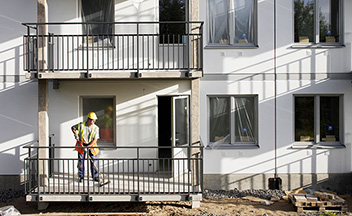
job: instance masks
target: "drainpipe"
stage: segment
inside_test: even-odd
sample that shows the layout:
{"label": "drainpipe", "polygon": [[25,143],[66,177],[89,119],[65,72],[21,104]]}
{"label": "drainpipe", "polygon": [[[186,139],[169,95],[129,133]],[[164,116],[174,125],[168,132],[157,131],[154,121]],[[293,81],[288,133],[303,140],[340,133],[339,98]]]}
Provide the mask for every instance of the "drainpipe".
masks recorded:
{"label": "drainpipe", "polygon": [[277,168],[277,0],[273,0],[274,12],[274,29],[274,39],[273,43],[274,73],[274,178],[269,178],[269,189],[277,189],[281,190],[282,188],[282,181],[280,177],[278,177]]}

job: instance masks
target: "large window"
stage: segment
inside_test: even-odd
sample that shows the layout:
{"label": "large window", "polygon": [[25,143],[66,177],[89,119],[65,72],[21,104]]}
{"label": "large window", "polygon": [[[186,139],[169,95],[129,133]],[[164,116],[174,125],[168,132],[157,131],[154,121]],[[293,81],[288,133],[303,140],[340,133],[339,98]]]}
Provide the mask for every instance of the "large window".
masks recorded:
{"label": "large window", "polygon": [[208,0],[208,36],[209,44],[224,45],[234,45],[238,46],[241,45],[256,44],[256,4],[256,0]]}
{"label": "large window", "polygon": [[114,0],[81,0],[81,15],[83,23],[91,23],[87,25],[82,25],[83,34],[88,34],[90,42],[97,42],[104,39],[111,39],[113,31],[113,26],[112,22],[114,22]]}
{"label": "large window", "polygon": [[209,135],[210,147],[214,148],[221,147],[232,147],[257,144],[257,104],[255,96],[209,96]]}
{"label": "large window", "polygon": [[300,43],[341,43],[341,5],[340,0],[294,0],[294,41]]}
{"label": "large window", "polygon": [[295,142],[303,142],[322,143],[320,144],[329,143],[334,143],[338,144],[341,140],[340,133],[341,135],[341,105],[340,96],[295,96]]}
{"label": "large window", "polygon": [[113,97],[82,97],[82,109],[84,121],[85,121],[89,112],[95,112],[98,118],[96,124],[99,128],[100,135],[100,139],[98,142],[101,144],[115,144],[115,111],[114,107],[115,102]]}

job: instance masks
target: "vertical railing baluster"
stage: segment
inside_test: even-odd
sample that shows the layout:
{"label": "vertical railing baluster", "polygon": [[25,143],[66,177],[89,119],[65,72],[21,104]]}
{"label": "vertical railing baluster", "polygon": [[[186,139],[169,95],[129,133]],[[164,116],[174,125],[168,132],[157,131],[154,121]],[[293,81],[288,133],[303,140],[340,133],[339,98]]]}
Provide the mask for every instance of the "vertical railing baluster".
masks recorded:
{"label": "vertical railing baluster", "polygon": [[[127,35],[127,69],[131,68],[130,67],[129,63],[130,64],[129,62],[130,58],[130,54],[129,51],[130,49],[129,44],[130,46],[129,37],[131,36]],[[134,47],[133,43],[132,46],[133,47]]]}
{"label": "vertical railing baluster", "polygon": [[[105,60],[105,53],[104,55],[105,51],[105,47],[104,40],[105,35],[101,36],[103,37],[101,41],[102,43],[102,70],[106,69],[105,68],[105,63],[104,58]],[[99,43],[99,40],[98,41]]]}
{"label": "vertical railing baluster", "polygon": [[[120,40],[118,35],[116,36],[117,38],[116,39],[117,43],[116,47],[117,55],[116,59],[117,61],[117,68],[119,71],[120,67],[120,54],[119,56],[120,52],[120,47],[119,43],[120,45],[119,40]],[[123,47],[122,48],[123,50]]]}
{"label": "vertical railing baluster", "polygon": [[138,196],[140,196],[140,175],[139,164],[140,156],[139,147],[137,147],[137,184]]}
{"label": "vertical railing baluster", "polygon": [[145,47],[144,39],[144,35],[142,35],[142,67],[140,68],[144,69],[144,60],[145,62],[144,55],[144,45]]}
{"label": "vertical railing baluster", "polygon": [[124,51],[125,53],[125,36],[122,36],[122,51],[121,49],[122,55],[122,69],[125,70],[125,65],[124,67],[125,63],[124,56],[125,56]]}
{"label": "vertical railing baluster", "polygon": [[180,47],[182,49],[183,48],[183,44],[181,40],[180,42],[180,34],[178,34],[178,40],[180,43],[180,44],[177,49],[178,60],[177,61],[178,69],[180,69],[181,62],[180,61],[180,55],[181,51],[180,53]]}
{"label": "vertical railing baluster", "polygon": [[89,43],[88,28],[88,23],[84,24],[86,25],[86,52],[87,58],[86,56],[87,66],[87,77],[89,77]]}
{"label": "vertical railing baluster", "polygon": [[172,37],[173,48],[172,53],[173,51],[172,59],[173,65],[173,69],[175,69],[175,51],[176,53],[175,48],[175,34],[173,34]]}
{"label": "vertical railing baluster", "polygon": [[122,183],[123,181],[122,187],[123,185],[123,194],[125,194],[125,160],[122,160],[122,172],[123,180]]}
{"label": "vertical railing baluster", "polygon": [[150,53],[150,47],[149,49],[150,45],[150,36],[148,33],[147,42],[147,60],[148,58],[147,62],[148,70],[150,67],[150,55],[149,57]]}
{"label": "vertical railing baluster", "polygon": [[163,37],[162,35],[163,39],[162,42],[163,40],[163,44],[162,49],[163,47],[162,54],[162,59],[163,65],[162,69],[165,69],[165,36],[163,33]]}
{"label": "vertical railing baluster", "polygon": [[[26,46],[27,48],[26,52],[27,50],[26,54],[27,56],[26,55],[27,59],[27,71],[29,72],[31,71],[30,64],[30,42],[31,38],[30,33],[30,26],[27,26],[27,42]],[[35,52],[34,48],[34,45],[33,46],[33,57]],[[34,40],[33,39],[33,44],[34,44]]]}
{"label": "vertical railing baluster", "polygon": [[167,38],[167,42],[168,40],[167,45],[167,57],[168,65],[167,69],[170,69],[170,36],[168,33]]}

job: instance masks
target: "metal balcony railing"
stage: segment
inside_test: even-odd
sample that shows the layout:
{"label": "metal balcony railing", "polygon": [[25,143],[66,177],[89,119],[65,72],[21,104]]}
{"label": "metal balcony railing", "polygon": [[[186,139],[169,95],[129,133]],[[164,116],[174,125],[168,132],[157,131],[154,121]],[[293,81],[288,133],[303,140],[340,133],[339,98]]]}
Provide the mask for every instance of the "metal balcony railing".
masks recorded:
{"label": "metal balcony railing", "polygon": [[[104,72],[111,71],[128,71],[132,72],[147,71],[167,71],[171,70],[184,71],[203,71],[203,65],[202,61],[203,57],[203,22],[116,22],[112,23],[23,23],[27,28],[27,33],[24,37],[23,47],[24,51],[24,67],[27,72],[61,72],[74,71],[95,72],[100,71]],[[91,25],[98,25],[108,25],[111,33],[101,34],[84,33],[85,29],[89,29]],[[178,34],[159,33],[164,26],[168,26],[168,29],[181,25],[184,30]],[[41,35],[38,28],[48,28],[49,35]]]}
{"label": "metal balcony railing", "polygon": [[[85,164],[85,176],[82,182],[78,182],[78,162],[77,153],[73,151],[74,147],[61,147],[55,146],[41,147],[37,142],[24,147],[28,149],[28,157],[24,159],[25,181],[25,190],[27,195],[92,195],[106,194],[117,195],[185,195],[199,194],[202,190],[203,174],[203,147],[199,146],[157,147],[101,147],[101,151],[124,151],[123,157],[103,158],[98,155],[98,169],[105,181],[110,181],[110,183],[100,187],[99,183],[92,180],[90,170],[90,160],[86,157]],[[178,150],[178,156],[167,158],[158,158],[158,151],[161,149],[168,149],[174,152]]]}

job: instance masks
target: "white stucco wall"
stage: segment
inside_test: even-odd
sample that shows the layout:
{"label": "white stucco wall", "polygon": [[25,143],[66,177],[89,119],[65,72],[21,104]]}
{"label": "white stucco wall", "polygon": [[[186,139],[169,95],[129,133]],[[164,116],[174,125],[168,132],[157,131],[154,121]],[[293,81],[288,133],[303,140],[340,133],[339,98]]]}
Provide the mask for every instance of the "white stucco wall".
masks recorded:
{"label": "white stucco wall", "polygon": [[24,144],[37,139],[37,82],[33,81],[25,80],[23,68],[23,51],[22,46],[23,40],[22,36],[26,33],[26,28],[20,23],[28,22],[32,22],[36,20],[36,0],[2,0],[0,10],[0,102],[0,119],[1,123],[0,144],[0,175],[19,174],[23,172],[23,160],[26,156],[27,150],[22,148]]}
{"label": "white stucco wall", "polygon": [[[190,81],[175,81],[167,80],[159,81],[145,80],[109,81],[60,81],[60,87],[56,90],[50,88],[49,103],[50,134],[55,134],[51,141],[58,146],[74,146],[75,142],[70,126],[86,120],[81,117],[82,108],[80,102],[80,97],[85,96],[110,96],[115,97],[116,103],[116,140],[117,146],[158,146],[158,96],[167,96],[190,95]],[[136,153],[135,149],[102,149],[99,158],[121,158],[136,157]],[[77,158],[77,152],[72,149],[61,150],[56,152],[56,157],[73,158]],[[157,158],[157,153],[155,149],[141,150],[140,155],[142,157]]]}
{"label": "white stucco wall", "polygon": [[[349,12],[352,7],[351,1],[344,1],[344,31],[345,47],[328,49],[297,49],[291,48],[293,41],[293,1],[277,1],[277,71],[278,75],[277,88],[277,151],[278,157],[277,164],[279,173],[346,173],[351,172],[351,137],[350,133],[352,126],[348,120],[351,115],[351,79],[327,79],[327,73],[343,73],[346,78],[351,71],[351,16]],[[258,96],[258,139],[259,149],[223,149],[205,150],[204,163],[204,174],[247,174],[270,173],[275,172],[274,131],[274,50],[273,27],[274,19],[273,15],[274,9],[272,0],[258,1],[258,48],[252,49],[242,49],[238,48],[226,49],[214,49],[207,47],[207,14],[206,1],[200,1],[200,19],[205,21],[204,38],[204,77],[201,81],[200,107],[201,135],[203,142],[207,145],[209,140],[208,109],[208,95],[234,95],[249,94]],[[345,120],[342,124],[344,129],[342,142],[347,147],[342,149],[291,149],[294,141],[294,94],[330,94],[343,95],[343,116]]]}

